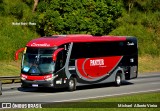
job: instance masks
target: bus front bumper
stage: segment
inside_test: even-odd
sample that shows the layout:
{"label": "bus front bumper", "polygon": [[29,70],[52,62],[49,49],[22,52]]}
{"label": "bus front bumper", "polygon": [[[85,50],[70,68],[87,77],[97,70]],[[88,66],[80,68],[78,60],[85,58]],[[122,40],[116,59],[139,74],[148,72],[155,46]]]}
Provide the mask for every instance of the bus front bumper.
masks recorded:
{"label": "bus front bumper", "polygon": [[33,81],[27,80],[21,80],[22,86],[23,87],[54,87],[54,85],[53,80],[48,81],[42,80]]}
{"label": "bus front bumper", "polygon": [[58,88],[62,88],[67,87],[67,83],[69,83],[65,80],[62,80],[62,78],[55,78],[51,80],[46,80],[48,81],[44,80],[33,80],[35,81],[27,80],[22,80],[21,78],[22,87],[47,87]]}

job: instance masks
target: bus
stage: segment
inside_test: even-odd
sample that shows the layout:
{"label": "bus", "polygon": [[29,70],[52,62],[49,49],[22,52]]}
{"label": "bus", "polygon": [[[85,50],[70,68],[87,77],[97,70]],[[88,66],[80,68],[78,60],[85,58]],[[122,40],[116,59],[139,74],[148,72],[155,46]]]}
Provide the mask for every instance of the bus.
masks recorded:
{"label": "bus", "polygon": [[64,88],[68,88],[69,91],[73,91],[76,90],[76,86],[81,85],[85,85],[85,84],[89,85],[105,83],[109,83],[109,82],[113,83],[117,86],[120,86],[123,81],[132,79],[137,78],[138,72],[138,51],[137,38],[130,36],[98,36],[78,34],[74,34],[70,35],[55,35],[46,37],[42,37],[29,41],[25,47],[17,50],[15,54],[16,61],[20,52],[23,52],[21,66],[21,74],[20,74],[22,86],[20,87],[41,87]]}

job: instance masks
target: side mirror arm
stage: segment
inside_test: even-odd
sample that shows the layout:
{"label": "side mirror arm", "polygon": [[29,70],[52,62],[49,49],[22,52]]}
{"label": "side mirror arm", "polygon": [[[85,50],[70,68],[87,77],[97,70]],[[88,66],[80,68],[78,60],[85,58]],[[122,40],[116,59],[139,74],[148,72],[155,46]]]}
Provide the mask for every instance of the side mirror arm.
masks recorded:
{"label": "side mirror arm", "polygon": [[24,51],[25,48],[21,48],[17,50],[15,54],[15,60],[18,60],[18,56],[20,52]]}

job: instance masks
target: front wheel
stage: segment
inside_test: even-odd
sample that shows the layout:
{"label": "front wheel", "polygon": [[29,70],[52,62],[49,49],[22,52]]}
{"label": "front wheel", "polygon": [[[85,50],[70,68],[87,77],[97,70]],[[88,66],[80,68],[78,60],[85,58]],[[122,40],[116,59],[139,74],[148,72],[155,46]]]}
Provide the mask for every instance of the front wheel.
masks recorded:
{"label": "front wheel", "polygon": [[76,78],[71,77],[68,82],[68,90],[71,91],[75,91],[76,89]]}
{"label": "front wheel", "polygon": [[115,86],[120,86],[122,82],[121,74],[119,73],[117,73],[115,77]]}

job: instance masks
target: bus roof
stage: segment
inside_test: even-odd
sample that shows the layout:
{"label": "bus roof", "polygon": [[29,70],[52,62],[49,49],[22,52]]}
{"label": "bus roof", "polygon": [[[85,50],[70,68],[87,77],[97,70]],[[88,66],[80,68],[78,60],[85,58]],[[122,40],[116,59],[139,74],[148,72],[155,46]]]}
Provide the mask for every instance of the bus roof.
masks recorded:
{"label": "bus roof", "polygon": [[79,34],[75,35],[55,35],[47,37],[42,37],[35,39],[34,39],[29,42],[28,42],[26,46],[29,47],[51,47],[60,46],[60,45],[73,42],[73,43],[76,42],[100,42],[109,41],[107,42],[112,41],[125,41],[126,39],[126,37],[124,36],[96,36],[88,35]]}

